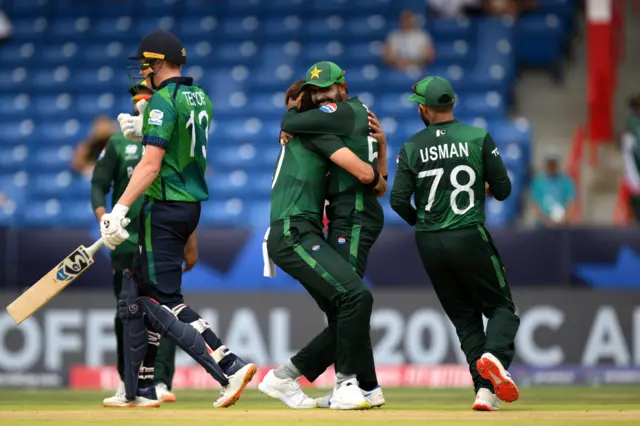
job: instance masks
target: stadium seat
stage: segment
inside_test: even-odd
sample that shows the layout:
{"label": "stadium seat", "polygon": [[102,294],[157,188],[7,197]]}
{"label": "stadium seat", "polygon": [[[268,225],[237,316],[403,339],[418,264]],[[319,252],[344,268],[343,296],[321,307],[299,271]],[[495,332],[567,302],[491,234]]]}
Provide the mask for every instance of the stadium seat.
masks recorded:
{"label": "stadium seat", "polygon": [[[127,60],[145,33],[160,28],[169,29],[182,38],[189,59],[184,71],[210,94],[215,112],[211,123],[209,153],[211,202],[203,205],[204,226],[264,225],[268,219],[268,204],[273,168],[281,149],[277,141],[284,107],[284,92],[294,80],[303,77],[308,67],[319,60],[333,60],[345,69],[350,96],[357,96],[380,117],[387,134],[390,170],[403,142],[424,127],[414,103],[405,100],[413,84],[427,75],[439,75],[451,80],[458,98],[455,114],[460,121],[489,129],[520,192],[526,186],[528,166],[532,156],[533,135],[526,119],[509,119],[509,101],[520,65],[550,66],[562,58],[562,44],[573,28],[575,0],[539,0],[539,11],[524,14],[516,21],[489,18],[437,19],[429,15],[423,2],[404,0],[236,0],[230,2],[193,0],[86,1],[68,0],[4,0],[0,5],[12,17],[13,37],[0,48],[0,135],[0,190],[25,199],[25,205],[12,211],[0,209],[0,227],[8,223],[45,226],[59,216],[60,203],[69,201],[77,224],[92,226],[96,223],[82,196],[88,196],[88,182],[67,171],[74,145],[86,135],[96,115],[105,114],[114,118],[121,112],[128,112],[133,107],[126,91],[131,84],[126,67],[136,63]],[[407,8],[420,12],[436,46],[436,62],[425,71],[407,72],[388,69],[381,59],[384,38],[398,26],[398,13]],[[519,214],[521,194],[515,194],[505,203],[487,202],[488,221],[493,226],[509,225]],[[383,199],[388,222],[402,227],[404,222],[389,208],[388,197]]]}

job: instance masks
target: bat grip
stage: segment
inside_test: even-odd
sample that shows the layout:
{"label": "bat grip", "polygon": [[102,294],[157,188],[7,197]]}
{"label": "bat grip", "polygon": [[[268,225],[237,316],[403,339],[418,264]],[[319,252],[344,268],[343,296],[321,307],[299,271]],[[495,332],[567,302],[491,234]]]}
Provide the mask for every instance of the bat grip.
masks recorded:
{"label": "bat grip", "polygon": [[101,239],[99,239],[87,249],[87,252],[92,259],[97,252],[102,246],[103,244],[103,240]]}

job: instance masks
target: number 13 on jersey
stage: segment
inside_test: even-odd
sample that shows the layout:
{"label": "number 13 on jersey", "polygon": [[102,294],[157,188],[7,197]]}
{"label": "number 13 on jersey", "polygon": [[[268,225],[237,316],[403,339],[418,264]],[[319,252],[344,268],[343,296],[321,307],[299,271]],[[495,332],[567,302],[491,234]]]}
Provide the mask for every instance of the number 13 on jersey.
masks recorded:
{"label": "number 13 on jersey", "polygon": [[[201,145],[201,151],[204,158],[206,159],[207,154],[206,150],[208,145],[209,139],[209,129],[210,125],[209,118],[207,111],[201,110],[198,114],[198,122],[200,127],[204,126],[205,139],[205,143]],[[191,141],[190,156],[195,158],[195,148],[197,139],[196,134],[195,115],[195,111],[191,110],[189,119],[186,123],[186,127],[187,129],[191,128]]]}

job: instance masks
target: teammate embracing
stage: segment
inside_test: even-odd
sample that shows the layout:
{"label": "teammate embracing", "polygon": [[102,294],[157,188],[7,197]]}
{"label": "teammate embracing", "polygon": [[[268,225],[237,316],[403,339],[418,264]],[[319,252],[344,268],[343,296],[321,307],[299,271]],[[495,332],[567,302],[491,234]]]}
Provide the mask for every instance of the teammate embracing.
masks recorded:
{"label": "teammate embracing", "polygon": [[[515,309],[500,257],[485,226],[485,191],[501,202],[510,195],[511,183],[494,141],[485,129],[465,125],[455,120],[452,113],[455,102],[455,94],[449,82],[441,77],[427,77],[413,86],[413,93],[408,99],[419,103],[419,114],[428,127],[411,137],[400,150],[396,175],[390,199],[391,207],[410,225],[416,228],[415,237],[422,261],[445,312],[454,325],[473,378],[476,400],[472,409],[480,411],[492,411],[498,409],[498,398],[506,402],[513,402],[519,398],[519,392],[507,369],[514,358],[514,341],[520,322]],[[485,333],[483,325],[483,315],[489,319]],[[415,209],[411,204],[411,197],[415,194]]]}
{"label": "teammate embracing", "polygon": [[[359,387],[358,379],[364,366],[373,362],[369,328],[373,299],[370,291],[351,265],[324,239],[322,221],[325,201],[327,173],[333,163],[351,173],[367,190],[385,192],[386,182],[374,167],[358,158],[354,152],[350,151],[338,136],[323,134],[300,134],[289,140],[280,153],[273,178],[271,200],[271,226],[266,236],[265,258],[269,258],[284,271],[299,280],[327,316],[329,326],[286,363],[268,373],[259,385],[261,391],[284,402],[291,408],[315,408],[318,402],[304,395],[297,380],[303,375],[309,378],[322,372],[335,361],[337,383],[331,398],[331,409],[368,409],[372,406]],[[294,108],[295,85],[286,93],[291,115],[311,107],[311,95],[306,91],[299,99],[299,108]]]}
{"label": "teammate embracing", "polygon": [[[303,89],[308,92],[315,108],[304,112],[287,114],[282,121],[282,131],[297,135],[339,135],[344,144],[364,162],[375,166],[386,181],[387,176],[386,139],[374,114],[357,97],[349,97],[344,72],[337,64],[327,61],[321,61],[311,66],[307,72]],[[333,164],[330,169],[326,197],[329,203],[326,209],[329,221],[327,243],[348,262],[360,277],[364,276],[369,252],[382,230],[384,223],[383,210],[377,198],[380,194],[362,184],[345,169]],[[312,382],[335,361],[335,341],[328,327],[307,348],[317,346],[312,352],[322,354],[310,361],[303,375]],[[385,401],[377,380],[372,350],[370,359],[363,360],[358,376],[359,385],[374,407],[383,405]],[[319,408],[328,408],[332,393],[317,400]],[[371,348],[370,338],[366,343]]]}
{"label": "teammate embracing", "polygon": [[101,235],[106,246],[112,250],[127,239],[126,217],[135,201],[145,194],[139,218],[139,252],[132,276],[125,277],[118,307],[124,330],[125,392],[107,400],[104,405],[110,407],[153,407],[159,405],[148,366],[154,365],[159,337],[167,336],[199,363],[223,387],[220,396],[214,403],[214,407],[228,407],[236,402],[256,371],[256,366],[241,359],[226,348],[204,319],[186,304],[181,292],[182,264],[185,247],[193,243],[203,201],[208,200],[208,188],[205,180],[206,154],[210,121],[212,117],[212,104],[207,94],[188,77],[181,76],[181,66],[186,63],[186,53],[180,40],[168,31],[153,31],[141,40],[134,58],[140,62],[139,73],[150,80],[154,93],[147,105],[145,101],[138,102],[139,118],[124,113],[117,116],[122,130],[127,139],[142,141],[145,151],[126,189],[111,212],[103,215],[101,221]]}

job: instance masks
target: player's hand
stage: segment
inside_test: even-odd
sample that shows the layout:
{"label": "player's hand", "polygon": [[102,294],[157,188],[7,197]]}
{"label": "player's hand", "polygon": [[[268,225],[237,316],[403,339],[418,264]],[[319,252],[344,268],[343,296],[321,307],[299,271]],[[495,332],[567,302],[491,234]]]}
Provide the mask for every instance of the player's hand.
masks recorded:
{"label": "player's hand", "polygon": [[136,108],[139,112],[139,116],[133,116],[129,114],[119,114],[117,118],[122,132],[126,139],[140,142],[142,139],[142,128],[144,113],[148,102],[144,99],[136,102]]}
{"label": "player's hand", "polygon": [[301,92],[296,100],[296,106],[299,112],[302,108],[302,104],[304,95],[304,93],[302,90]]}
{"label": "player's hand", "polygon": [[116,205],[111,213],[105,213],[100,220],[100,227],[101,237],[106,247],[113,250],[130,236],[125,228],[130,223],[130,219],[126,218],[127,208],[123,206]]}
{"label": "player's hand", "polygon": [[188,244],[185,250],[184,254],[184,258],[185,264],[183,270],[185,272],[189,271],[197,264],[198,260],[198,251],[196,243],[191,245]]}
{"label": "player's hand", "polygon": [[382,177],[381,176],[374,190],[376,193],[377,194],[383,194],[386,192],[387,188],[387,181]]}
{"label": "player's hand", "polygon": [[281,146],[284,146],[288,144],[289,140],[290,139],[294,136],[285,132],[281,131],[280,136],[280,142]]}
{"label": "player's hand", "polygon": [[386,144],[386,137],[383,130],[381,125],[376,116],[371,110],[368,110],[369,134],[380,144]]}
{"label": "player's hand", "polygon": [[485,192],[488,197],[493,197],[493,195],[490,189],[489,183],[485,182]]}

